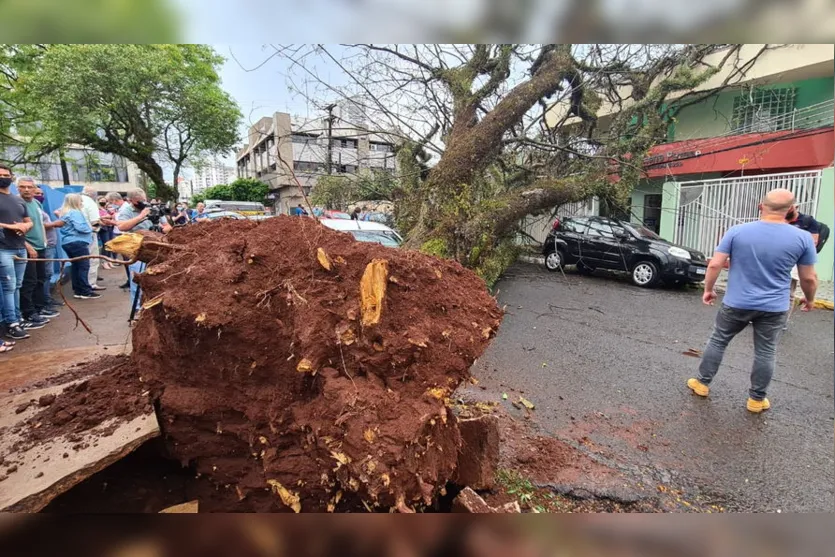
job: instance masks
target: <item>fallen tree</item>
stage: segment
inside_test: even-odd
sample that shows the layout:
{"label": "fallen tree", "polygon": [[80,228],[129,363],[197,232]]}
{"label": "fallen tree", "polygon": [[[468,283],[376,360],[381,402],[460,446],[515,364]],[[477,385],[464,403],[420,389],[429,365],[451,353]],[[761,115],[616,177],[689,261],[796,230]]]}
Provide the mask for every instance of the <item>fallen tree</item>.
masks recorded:
{"label": "fallen tree", "polygon": [[[350,104],[366,114],[376,129],[405,139],[398,154],[397,184],[386,189],[395,205],[397,223],[410,248],[457,260],[492,283],[515,257],[512,248],[521,218],[549,211],[560,205],[598,196],[605,205],[626,208],[633,187],[645,176],[640,162],[654,145],[665,141],[678,112],[740,82],[762,54],[775,45],[764,45],[754,53],[743,54],[740,44],[487,44],[407,45],[355,44],[336,49],[321,45],[276,45],[276,54],[291,63],[290,86],[318,106],[324,98]],[[341,86],[309,69],[321,60],[343,73]]]}
{"label": "fallen tree", "polygon": [[431,501],[455,475],[461,438],[457,419],[447,407],[448,397],[468,376],[470,365],[483,352],[500,323],[502,313],[477,276],[457,263],[414,252],[355,242],[350,236],[327,229],[311,219],[279,217],[258,223],[246,221],[214,222],[173,231],[165,241],[155,237],[126,235],[108,246],[113,250],[149,263],[138,279],[144,298],[142,315],[134,328],[132,362],[156,405],[159,422],[171,454],[209,478],[217,488],[215,497],[200,502],[201,510],[301,511],[397,509],[406,512]]}

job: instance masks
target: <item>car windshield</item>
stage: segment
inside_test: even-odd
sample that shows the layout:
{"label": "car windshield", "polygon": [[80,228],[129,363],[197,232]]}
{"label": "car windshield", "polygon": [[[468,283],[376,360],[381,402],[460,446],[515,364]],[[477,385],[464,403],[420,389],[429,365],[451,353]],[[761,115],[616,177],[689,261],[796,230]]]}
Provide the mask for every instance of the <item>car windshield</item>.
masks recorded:
{"label": "car windshield", "polygon": [[329,211],[325,213],[327,218],[343,220],[351,220],[351,216],[347,213],[335,211]]}
{"label": "car windshield", "polygon": [[657,240],[662,238],[654,232],[642,226],[638,226],[631,224],[626,227],[640,237]]}
{"label": "car windshield", "polygon": [[388,247],[400,247],[400,240],[393,232],[360,230],[352,230],[350,232],[357,241],[364,242],[378,243]]}

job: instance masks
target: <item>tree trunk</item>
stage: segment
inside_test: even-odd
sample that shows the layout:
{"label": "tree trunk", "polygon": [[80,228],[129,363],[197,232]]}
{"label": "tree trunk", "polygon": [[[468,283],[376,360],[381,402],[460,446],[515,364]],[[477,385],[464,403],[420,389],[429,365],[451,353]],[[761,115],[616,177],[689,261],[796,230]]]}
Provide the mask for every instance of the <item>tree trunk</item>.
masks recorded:
{"label": "tree trunk", "polygon": [[[424,187],[426,201],[415,229],[410,232],[406,246],[418,250],[428,239],[439,238],[445,241],[458,234],[461,223],[454,222],[459,212],[455,205],[472,201],[456,199],[463,187],[468,184],[492,162],[501,148],[501,142],[505,133],[524,117],[525,113],[541,99],[556,92],[569,71],[573,70],[568,50],[562,45],[548,52],[531,78],[515,87],[478,123],[473,125],[469,105],[463,105],[457,116],[452,135],[454,139],[430,174]],[[462,125],[466,131],[461,131]]]}
{"label": "tree trunk", "polygon": [[140,161],[134,161],[138,168],[143,171],[156,186],[156,197],[163,201],[167,201],[171,200],[176,201],[177,192],[176,188],[173,188],[166,184],[163,171],[160,165],[150,156],[145,159]]}
{"label": "tree trunk", "polygon": [[62,177],[63,183],[66,186],[71,184],[69,171],[65,157],[63,149],[59,150],[59,158]]}

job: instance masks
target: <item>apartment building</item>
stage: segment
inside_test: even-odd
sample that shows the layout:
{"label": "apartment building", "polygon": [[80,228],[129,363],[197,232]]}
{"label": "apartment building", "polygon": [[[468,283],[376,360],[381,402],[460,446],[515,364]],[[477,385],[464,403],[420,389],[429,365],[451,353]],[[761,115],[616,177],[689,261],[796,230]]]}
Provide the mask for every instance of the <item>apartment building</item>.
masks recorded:
{"label": "apartment building", "polygon": [[236,179],[237,175],[235,167],[224,164],[224,162],[217,158],[212,159],[194,167],[194,175],[189,186],[189,192],[190,196],[200,193],[213,186],[224,184],[228,184]]}
{"label": "apartment building", "polygon": [[[123,193],[141,186],[141,173],[135,164],[117,155],[98,152],[88,148],[73,145],[64,149],[64,160],[70,184],[81,186],[93,186],[101,193],[112,191]],[[37,162],[23,165],[15,165],[14,172],[17,176],[32,176],[39,184],[59,189],[65,185],[61,162],[57,152],[44,157]],[[4,154],[4,160],[16,160],[19,148],[9,147]]]}
{"label": "apartment building", "polygon": [[[835,88],[835,47],[831,44],[785,44],[764,52],[756,60],[740,81],[702,102],[682,108],[668,127],[667,141],[654,147],[642,162],[646,177],[631,194],[631,206],[622,208],[614,215],[641,223],[666,239],[698,249],[710,256],[722,235],[733,225],[758,219],[758,202],[767,191],[780,187],[792,189],[802,211],[832,226],[835,221],[835,175],[833,169],[835,134],[833,119]],[[830,241],[819,256],[818,272],[823,280],[833,280],[833,246]],[[615,106],[604,104],[598,112],[598,128],[605,131],[616,110]],[[718,88],[731,69],[727,67],[698,89],[707,91]],[[752,44],[740,49],[741,63],[754,59],[764,45]],[[562,117],[565,107],[557,106],[546,117],[546,122],[553,123]],[[528,232],[536,236],[547,232],[540,222]],[[582,208],[600,211],[599,204],[587,203]],[[725,54],[719,51],[710,62],[718,62]]]}
{"label": "apartment building", "polygon": [[276,213],[287,213],[304,200],[300,185],[306,195],[311,192],[320,176],[331,174],[349,176],[370,169],[396,173],[395,140],[391,135],[372,129],[365,114],[354,103],[343,103],[332,107],[331,112],[314,118],[302,118],[279,112],[269,117],[262,118],[249,129],[248,143],[237,152],[237,176],[256,178],[270,185],[270,196],[274,203]]}

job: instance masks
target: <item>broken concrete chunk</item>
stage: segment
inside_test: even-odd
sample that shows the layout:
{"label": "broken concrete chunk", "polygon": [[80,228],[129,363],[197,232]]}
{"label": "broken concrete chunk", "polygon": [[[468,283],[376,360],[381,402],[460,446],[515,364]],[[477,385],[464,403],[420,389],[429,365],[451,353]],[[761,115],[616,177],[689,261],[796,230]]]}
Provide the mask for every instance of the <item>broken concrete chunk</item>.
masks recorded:
{"label": "broken concrete chunk", "polygon": [[470,488],[466,486],[453,501],[452,508],[452,512],[457,513],[486,514],[491,514],[495,512],[484,500],[483,498]]}
{"label": "broken concrete chunk", "polygon": [[500,439],[498,418],[494,415],[485,415],[476,418],[459,420],[459,429],[461,433],[462,444],[458,454],[458,464],[455,481],[459,485],[465,485],[477,490],[493,489],[498,468]]}

